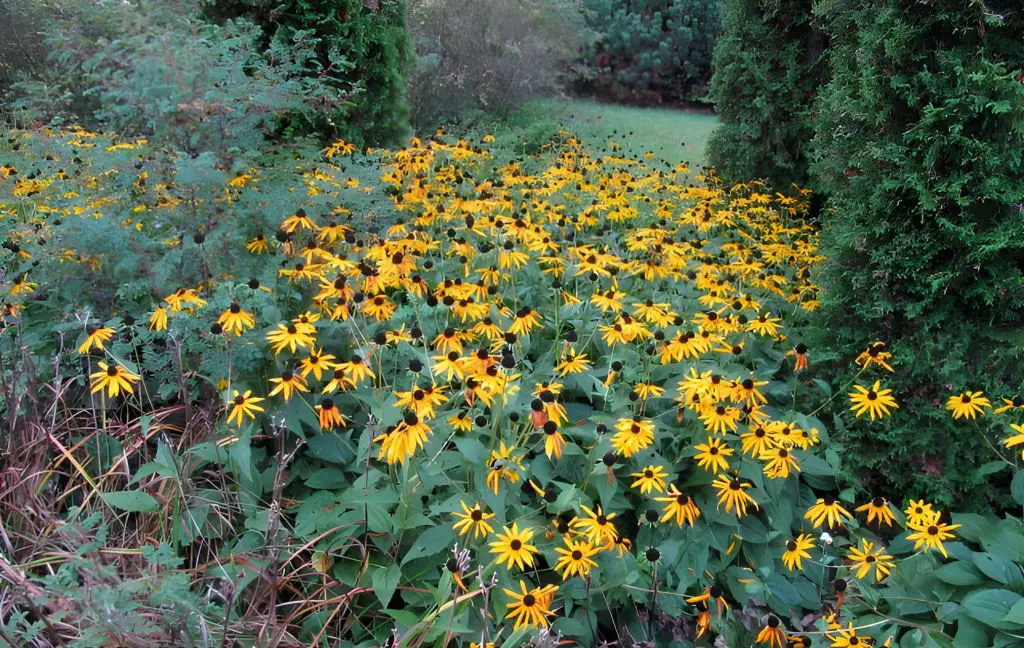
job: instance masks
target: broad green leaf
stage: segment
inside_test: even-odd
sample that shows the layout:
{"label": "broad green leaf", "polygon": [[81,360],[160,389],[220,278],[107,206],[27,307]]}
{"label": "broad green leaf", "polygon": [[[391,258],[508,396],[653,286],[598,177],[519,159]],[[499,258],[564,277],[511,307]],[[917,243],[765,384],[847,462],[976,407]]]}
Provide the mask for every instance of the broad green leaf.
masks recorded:
{"label": "broad green leaf", "polygon": [[115,508],[130,512],[156,512],[159,508],[159,503],[154,497],[142,491],[134,490],[136,491],[122,491],[106,493],[101,493],[101,497],[106,503]]}
{"label": "broad green leaf", "polygon": [[393,562],[385,566],[378,566],[374,568],[371,577],[371,582],[374,592],[381,603],[387,608],[393,596],[401,578],[401,570],[399,566]]}

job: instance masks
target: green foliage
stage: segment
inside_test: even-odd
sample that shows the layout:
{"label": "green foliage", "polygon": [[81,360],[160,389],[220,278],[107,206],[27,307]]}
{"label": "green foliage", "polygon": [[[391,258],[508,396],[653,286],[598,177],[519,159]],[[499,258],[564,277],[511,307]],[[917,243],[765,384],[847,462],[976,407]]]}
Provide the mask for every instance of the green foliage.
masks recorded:
{"label": "green foliage", "polygon": [[823,59],[823,38],[810,21],[811,0],[782,0],[770,3],[759,0],[726,0],[722,34],[715,45],[711,92],[721,124],[712,137],[709,147],[709,159],[724,179],[733,183],[755,178],[765,179],[778,189],[785,190],[794,183],[804,187],[808,180],[808,143],[814,133],[810,107],[816,89],[824,80],[826,69]]}
{"label": "green foliage", "polygon": [[408,108],[404,100],[405,74],[410,58],[410,45],[405,26],[405,0],[289,0],[270,2],[266,0],[208,0],[208,14],[217,20],[244,17],[261,27],[266,35],[264,43],[291,44],[298,34],[309,32],[317,39],[316,51],[320,69],[310,69],[311,77],[327,83],[348,100],[349,104],[343,107],[326,104],[309,106],[295,115],[292,132],[328,138],[341,138],[363,144],[392,143],[407,132]]}
{"label": "green foliage", "polygon": [[615,97],[648,103],[674,102],[697,99],[705,94],[711,67],[712,53],[721,22],[723,0],[636,0],[624,3],[619,0],[585,0],[587,22],[599,38],[585,52],[580,82],[591,90]]}
{"label": "green foliage", "polygon": [[268,137],[276,137],[287,114],[311,117],[316,111],[345,109],[335,86],[318,77],[329,69],[350,65],[334,51],[331,59],[321,62],[321,42],[308,31],[289,32],[288,40],[277,39],[265,45],[262,30],[243,19],[214,26],[193,13],[165,7],[116,3],[96,6],[76,20],[89,27],[85,33],[51,26],[47,43],[51,64],[46,70],[15,85],[17,99],[12,104],[26,120],[67,120],[149,138],[157,143],[195,156],[208,151],[229,165],[238,158],[253,155]]}
{"label": "green foliage", "polygon": [[853,439],[857,451],[848,457],[869,481],[879,480],[900,491],[983,506],[998,504],[998,489],[983,488],[993,479],[981,465],[990,445],[1008,431],[1003,424],[984,424],[969,433],[938,408],[925,408],[965,389],[984,390],[996,404],[1020,392],[1024,378],[1021,360],[1024,322],[1024,160],[1024,86],[1018,73],[1024,60],[1024,17],[992,3],[939,1],[925,4],[882,2],[854,9],[844,2],[819,9],[832,39],[831,82],[822,89],[818,100],[813,173],[829,200],[823,228],[822,331],[827,331],[829,348],[846,359],[877,339],[888,341],[898,370],[890,383],[907,403],[883,428]]}
{"label": "green foliage", "polygon": [[[36,614],[19,609],[0,619],[0,631],[6,639],[19,641],[16,645],[66,645],[76,648],[103,648],[125,640],[147,637],[175,637],[175,644],[181,646],[203,646],[202,619],[210,619],[206,634],[218,634],[217,618],[224,613],[201,592],[194,590],[188,573],[178,569],[182,562],[169,545],[144,545],[113,561],[104,550],[109,539],[110,527],[97,512],[79,521],[72,519],[63,524],[53,539],[60,549],[50,574],[13,583],[19,596],[28,597]],[[69,642],[59,641],[58,628],[64,635],[69,627],[81,630]],[[128,561],[139,563],[128,570]],[[40,618],[40,610],[46,611],[44,618]]]}
{"label": "green foliage", "polygon": [[494,116],[506,117],[515,108],[528,100],[554,93],[558,87],[559,74],[588,38],[578,0],[415,0],[410,3],[408,23],[418,61],[407,85],[413,126],[420,132],[448,120],[472,118],[471,111],[483,111],[493,120]]}

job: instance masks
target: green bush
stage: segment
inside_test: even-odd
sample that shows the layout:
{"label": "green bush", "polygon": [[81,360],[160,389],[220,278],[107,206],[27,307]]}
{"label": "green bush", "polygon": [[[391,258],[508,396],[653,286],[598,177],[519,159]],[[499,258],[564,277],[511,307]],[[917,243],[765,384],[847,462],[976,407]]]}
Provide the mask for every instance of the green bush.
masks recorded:
{"label": "green bush", "polygon": [[705,94],[711,67],[711,58],[715,40],[721,22],[722,0],[638,0],[626,3],[616,0],[586,0],[587,20],[590,28],[598,34],[598,39],[585,53],[585,74],[581,81],[592,90],[621,99],[657,103],[696,99]]}
{"label": "green bush", "polygon": [[1024,89],[1019,72],[1024,59],[1024,18],[1017,12],[1007,14],[994,3],[943,1],[927,3],[876,2],[856,10],[841,2],[818,8],[831,36],[831,80],[819,97],[812,171],[829,198],[823,232],[822,325],[838,355],[854,355],[876,339],[887,341],[901,370],[891,384],[907,403],[881,433],[849,439],[858,443],[847,461],[911,496],[927,494],[942,500],[963,499],[976,506],[998,504],[984,485],[993,466],[982,465],[997,432],[981,426],[970,433],[955,429],[947,413],[924,404],[942,403],[950,394],[970,388],[1001,397],[1020,392],[1024,376],[1020,358],[1024,335],[1024,182]]}
{"label": "green bush", "polygon": [[410,56],[409,40],[405,28],[405,2],[401,0],[243,0],[210,0],[209,15],[219,20],[242,17],[252,20],[264,30],[267,42],[290,43],[296,35],[309,29],[318,40],[317,53],[321,68],[311,72],[318,78],[323,78],[350,100],[350,106],[305,111],[297,115],[296,132],[313,133],[325,138],[339,137],[361,143],[389,143],[404,135],[408,127],[408,108],[404,100],[405,72]]}
{"label": "green bush", "polygon": [[711,92],[721,124],[709,143],[709,159],[726,181],[736,182],[757,178],[767,179],[775,188],[784,189],[794,183],[805,185],[808,179],[807,144],[813,135],[810,108],[814,93],[824,79],[826,70],[822,55],[823,39],[810,20],[811,0],[780,0],[772,4],[758,0],[726,0],[722,33],[715,46]]}
{"label": "green bush", "polygon": [[532,99],[552,94],[558,89],[560,73],[588,38],[578,0],[449,0],[416,0],[410,3],[408,24],[417,55],[417,63],[408,85],[411,120],[417,130],[427,129],[445,121],[470,117],[473,110],[507,117],[513,109]]}
{"label": "green bush", "polygon": [[321,61],[322,42],[309,31],[291,31],[286,42],[282,37],[265,44],[262,29],[243,19],[211,25],[186,3],[179,7],[145,3],[97,5],[45,24],[48,66],[24,74],[15,86],[12,106],[23,121],[69,121],[95,128],[151,138],[154,142],[195,156],[210,151],[225,163],[250,154],[269,137],[277,137],[285,123],[303,115],[305,129],[315,128],[318,116],[347,110],[344,96],[359,90],[351,85],[345,94],[327,74],[331,68],[347,68],[351,63],[335,51],[329,60]]}

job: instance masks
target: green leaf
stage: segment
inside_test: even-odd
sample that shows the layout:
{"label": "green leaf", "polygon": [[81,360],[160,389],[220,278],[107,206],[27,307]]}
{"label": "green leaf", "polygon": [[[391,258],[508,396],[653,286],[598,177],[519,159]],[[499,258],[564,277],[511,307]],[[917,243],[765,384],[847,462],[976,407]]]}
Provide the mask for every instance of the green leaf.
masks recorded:
{"label": "green leaf", "polygon": [[408,562],[415,559],[434,555],[446,549],[451,543],[455,536],[454,530],[446,523],[424,530],[402,558],[401,564],[404,565]]}
{"label": "green leaf", "polygon": [[961,561],[957,561],[943,565],[933,573],[936,578],[945,583],[957,586],[971,586],[983,584],[984,580],[980,571],[973,564]]}
{"label": "green leaf", "polygon": [[376,567],[371,576],[371,582],[374,592],[383,605],[387,607],[392,598],[397,587],[401,576],[401,570],[398,564],[392,563],[388,565]]}
{"label": "green leaf", "polygon": [[1016,503],[1020,505],[1024,505],[1024,470],[1018,470],[1013,477],[1010,490],[1013,498]]}
{"label": "green leaf", "polygon": [[990,578],[1018,592],[1024,591],[1024,573],[1022,573],[1020,565],[993,554],[981,552],[973,555],[973,561],[980,571]]}
{"label": "green leaf", "polygon": [[122,491],[106,493],[101,493],[101,497],[106,503],[115,508],[130,512],[156,512],[159,508],[159,504],[157,500],[146,492],[137,491]]}
{"label": "green leaf", "polygon": [[1019,629],[1019,624],[1004,620],[1011,610],[1022,598],[1019,594],[1003,589],[987,589],[973,592],[965,597],[962,603],[962,610],[972,618],[992,628],[1010,630]]}

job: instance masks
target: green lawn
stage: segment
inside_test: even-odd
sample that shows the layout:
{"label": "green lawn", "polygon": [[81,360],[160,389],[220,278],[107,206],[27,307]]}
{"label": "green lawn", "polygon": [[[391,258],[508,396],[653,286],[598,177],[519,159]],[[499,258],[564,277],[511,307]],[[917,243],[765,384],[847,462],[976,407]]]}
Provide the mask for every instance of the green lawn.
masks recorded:
{"label": "green lawn", "polygon": [[717,124],[717,118],[709,112],[661,108],[644,108],[598,103],[591,100],[540,100],[527,105],[510,118],[509,127],[529,129],[531,124],[556,124],[579,135],[592,150],[601,151],[612,140],[618,141],[625,153],[632,155],[641,155],[649,151],[673,164],[684,160],[694,167],[705,163],[705,149],[710,135]]}

